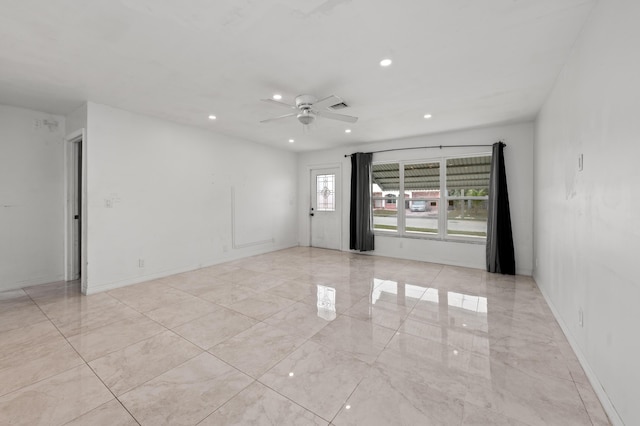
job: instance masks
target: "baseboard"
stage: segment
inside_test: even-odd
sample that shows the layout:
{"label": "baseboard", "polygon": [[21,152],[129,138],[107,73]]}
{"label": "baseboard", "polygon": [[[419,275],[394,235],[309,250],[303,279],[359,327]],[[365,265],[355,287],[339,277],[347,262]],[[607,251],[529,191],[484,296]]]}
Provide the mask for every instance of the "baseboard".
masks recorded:
{"label": "baseboard", "polygon": [[55,275],[49,276],[32,278],[25,280],[16,282],[8,283],[3,283],[0,287],[0,292],[5,291],[18,289],[31,286],[51,283],[55,282],[64,281],[64,274]]}
{"label": "baseboard", "polygon": [[200,269],[231,261],[280,250],[298,246],[297,242],[289,244],[278,245],[267,248],[259,248],[237,254],[232,252],[225,256],[215,259],[210,262],[182,266],[182,267],[165,270],[149,274],[126,278],[121,280],[94,285],[89,284],[81,290],[87,295],[98,293],[139,283],[156,279],[163,278],[168,276]]}
{"label": "baseboard", "polygon": [[584,371],[586,376],[593,388],[611,422],[615,426],[624,426],[624,423],[615,408],[594,372],[591,368],[578,344],[576,340],[559,313],[552,301],[543,288],[537,285],[562,330]]}
{"label": "baseboard", "polygon": [[[416,257],[414,258],[387,253],[385,254],[373,251],[371,252],[361,252],[356,250],[344,249],[343,252],[366,255],[384,257],[407,260],[424,262],[437,264],[451,266],[468,268],[482,270],[486,270],[486,266],[470,265],[467,263],[461,261],[461,262],[445,260],[431,261]],[[517,275],[526,276],[533,276],[533,269],[517,269]]]}

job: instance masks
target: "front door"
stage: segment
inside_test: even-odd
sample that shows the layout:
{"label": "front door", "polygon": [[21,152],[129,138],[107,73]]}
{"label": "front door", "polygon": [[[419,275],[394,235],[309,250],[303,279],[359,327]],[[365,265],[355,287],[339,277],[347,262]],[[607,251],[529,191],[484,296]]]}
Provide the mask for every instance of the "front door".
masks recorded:
{"label": "front door", "polygon": [[340,168],[311,169],[311,205],[310,210],[311,246],[314,247],[341,250],[341,223]]}

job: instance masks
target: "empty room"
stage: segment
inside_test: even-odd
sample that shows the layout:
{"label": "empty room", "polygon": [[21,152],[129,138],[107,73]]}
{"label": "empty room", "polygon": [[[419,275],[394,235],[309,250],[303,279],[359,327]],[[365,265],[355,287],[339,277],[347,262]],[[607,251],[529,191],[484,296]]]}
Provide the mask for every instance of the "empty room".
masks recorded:
{"label": "empty room", "polygon": [[640,249],[640,198],[635,198],[640,173],[633,163],[640,154],[640,2],[633,0],[365,0],[185,1],[153,0],[85,1],[1,1],[0,26],[0,425],[559,425],[639,425],[640,279],[635,266]]}

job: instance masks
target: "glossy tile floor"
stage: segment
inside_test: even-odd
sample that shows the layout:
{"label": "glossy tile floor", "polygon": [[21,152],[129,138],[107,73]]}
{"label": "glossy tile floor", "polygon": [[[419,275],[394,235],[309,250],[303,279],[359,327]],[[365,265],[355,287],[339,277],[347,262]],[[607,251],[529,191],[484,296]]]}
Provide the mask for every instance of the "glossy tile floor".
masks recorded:
{"label": "glossy tile floor", "polygon": [[79,294],[77,283],[56,283],[0,293],[0,424],[87,425],[433,425],[605,425],[609,423],[576,358],[531,277],[494,275],[479,270],[306,248],[295,248],[257,256],[86,297]]}

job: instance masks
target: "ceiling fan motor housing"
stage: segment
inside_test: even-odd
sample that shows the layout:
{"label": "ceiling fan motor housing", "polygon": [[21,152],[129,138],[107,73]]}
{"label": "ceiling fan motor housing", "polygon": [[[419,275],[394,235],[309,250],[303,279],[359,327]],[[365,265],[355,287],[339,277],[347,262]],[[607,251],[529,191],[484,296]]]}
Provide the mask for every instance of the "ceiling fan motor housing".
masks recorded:
{"label": "ceiling fan motor housing", "polygon": [[311,95],[300,95],[295,98],[296,103],[296,107],[300,109],[307,109],[311,108],[313,104],[317,102],[317,98],[315,96]]}

